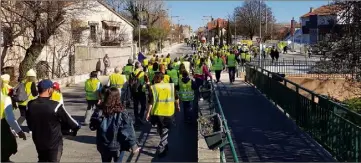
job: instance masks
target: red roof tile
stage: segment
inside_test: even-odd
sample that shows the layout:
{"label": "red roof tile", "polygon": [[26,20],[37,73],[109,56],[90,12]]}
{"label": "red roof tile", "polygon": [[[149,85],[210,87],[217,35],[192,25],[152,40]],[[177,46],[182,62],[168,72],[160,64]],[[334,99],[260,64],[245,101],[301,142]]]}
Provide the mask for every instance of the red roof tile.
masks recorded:
{"label": "red roof tile", "polygon": [[312,15],[330,15],[335,14],[343,9],[342,8],[342,7],[338,5],[325,5],[320,7],[316,9],[315,9],[311,12],[307,13],[300,17],[303,18],[308,17]]}

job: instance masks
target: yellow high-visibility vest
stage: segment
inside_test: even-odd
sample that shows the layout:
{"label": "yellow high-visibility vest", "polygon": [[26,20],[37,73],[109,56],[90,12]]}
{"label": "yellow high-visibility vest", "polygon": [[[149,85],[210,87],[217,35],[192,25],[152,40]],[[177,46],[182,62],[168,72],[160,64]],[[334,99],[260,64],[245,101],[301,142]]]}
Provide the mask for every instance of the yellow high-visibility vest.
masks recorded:
{"label": "yellow high-visibility vest", "polygon": [[178,84],[178,71],[174,69],[170,70],[167,70],[167,74],[169,75],[172,80],[172,81],[175,85],[176,87]]}
{"label": "yellow high-visibility vest", "polygon": [[1,91],[4,95],[8,95],[9,93],[9,91],[12,87],[7,83],[3,82],[3,89],[2,87]]}
{"label": "yellow high-visibility vest", "polygon": [[95,78],[90,78],[92,79],[88,79],[85,83],[86,100],[98,100],[98,95],[97,97],[98,91],[97,89],[100,82],[99,80]]}
{"label": "yellow high-visibility vest", "polygon": [[190,62],[188,61],[184,61],[183,63],[187,72],[189,73],[190,71]]}
{"label": "yellow high-visibility vest", "polygon": [[144,59],[143,61],[143,65],[146,66],[148,66],[149,60],[148,59]]}
{"label": "yellow high-visibility vest", "polygon": [[227,59],[227,66],[230,67],[235,67],[236,65],[236,61],[235,56],[236,55],[232,54],[228,56]]}
{"label": "yellow high-visibility vest", "polygon": [[0,101],[0,120],[4,118],[5,118],[5,100],[7,97],[7,95],[3,94],[1,94]]}
{"label": "yellow high-visibility vest", "polygon": [[[144,76],[145,74],[141,68],[140,69],[136,69],[134,72],[134,76],[136,77],[138,75],[138,77],[137,77],[141,85],[142,84],[143,86],[144,82]],[[137,74],[139,73],[139,75]]]}
{"label": "yellow high-visibility vest", "polygon": [[154,69],[149,69],[148,74],[150,82],[151,80],[152,82],[156,72],[159,72],[157,71],[152,70]]}
{"label": "yellow high-visibility vest", "polygon": [[203,68],[202,70],[203,66],[196,66],[194,71],[195,75],[203,75]]}
{"label": "yellow high-visibility vest", "polygon": [[109,76],[110,86],[112,87],[121,88],[119,89],[123,88],[124,83],[127,81],[126,78],[126,76],[118,73],[114,73]]}
{"label": "yellow high-visibility vest", "polygon": [[151,90],[153,95],[153,107],[151,113],[151,115],[164,116],[173,116],[175,112],[175,97],[174,84],[172,83],[158,83],[151,86]]}
{"label": "yellow high-visibility vest", "polygon": [[56,101],[60,103],[64,102],[63,101],[63,98],[62,93],[58,92],[59,91],[54,91],[52,94],[51,98],[50,99],[54,101]]}
{"label": "yellow high-visibility vest", "polygon": [[171,79],[169,75],[164,74],[163,82],[166,83],[170,83],[170,79]]}
{"label": "yellow high-visibility vest", "polygon": [[166,57],[168,58],[165,58],[168,65],[171,61],[171,58],[170,57]]}
{"label": "yellow high-visibility vest", "polygon": [[218,70],[216,71],[221,70],[223,69],[223,60],[221,58],[217,57],[216,59],[215,57],[214,64],[212,66],[212,70]]}
{"label": "yellow high-visibility vest", "polygon": [[192,81],[190,80],[186,83],[185,83],[182,81],[179,82],[179,90],[180,100],[183,101],[190,101],[194,100],[194,92],[192,88]]}
{"label": "yellow high-visibility vest", "polygon": [[30,101],[36,98],[36,97],[33,96],[31,90],[32,82],[26,82],[25,85],[25,92],[27,93],[28,97],[28,99],[26,101],[19,103],[19,105],[24,106],[26,106],[28,103]]}

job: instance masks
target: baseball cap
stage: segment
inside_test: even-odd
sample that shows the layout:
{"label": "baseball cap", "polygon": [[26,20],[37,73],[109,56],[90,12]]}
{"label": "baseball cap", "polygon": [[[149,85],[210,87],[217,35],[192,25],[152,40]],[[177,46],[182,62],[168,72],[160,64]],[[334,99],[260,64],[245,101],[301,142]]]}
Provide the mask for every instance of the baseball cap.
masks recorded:
{"label": "baseball cap", "polygon": [[48,79],[43,79],[45,80],[42,80],[39,82],[37,88],[38,86],[38,91],[41,92],[42,92],[53,87],[53,83],[52,81]]}

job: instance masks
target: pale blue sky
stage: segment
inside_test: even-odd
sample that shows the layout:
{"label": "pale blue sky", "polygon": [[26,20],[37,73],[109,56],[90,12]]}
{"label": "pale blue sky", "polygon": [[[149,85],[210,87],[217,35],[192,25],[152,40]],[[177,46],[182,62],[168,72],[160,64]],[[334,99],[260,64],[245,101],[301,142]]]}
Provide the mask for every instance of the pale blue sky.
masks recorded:
{"label": "pale blue sky", "polygon": [[[180,16],[180,19],[185,19],[180,21],[181,24],[186,24],[191,25],[194,31],[205,23],[202,19],[206,19],[202,16],[211,16],[214,18],[227,18],[227,14],[232,14],[235,7],[242,5],[243,1],[217,1],[166,1],[168,9],[169,8],[172,16]],[[266,4],[271,7],[277,21],[278,22],[290,22],[293,16],[298,22],[300,16],[308,12],[311,7],[317,8],[328,3],[327,0],[321,1],[266,1]],[[177,18],[173,18],[173,23],[177,23]]]}

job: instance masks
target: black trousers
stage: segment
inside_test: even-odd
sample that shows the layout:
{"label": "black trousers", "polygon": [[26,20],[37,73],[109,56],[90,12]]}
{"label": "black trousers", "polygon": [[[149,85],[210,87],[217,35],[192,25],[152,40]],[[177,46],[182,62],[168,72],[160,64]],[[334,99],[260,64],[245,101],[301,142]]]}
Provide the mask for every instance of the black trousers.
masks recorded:
{"label": "black trousers", "polygon": [[234,82],[235,80],[235,67],[228,67],[229,75],[230,82]]}
{"label": "black trousers", "polygon": [[[133,110],[134,108],[134,114],[136,121],[142,119],[143,119],[145,113],[146,107],[146,96],[145,92],[136,92],[138,93],[134,93],[134,105]],[[139,108],[139,103],[141,106],[140,111]]]}
{"label": "black trousers", "polygon": [[39,161],[37,162],[60,162],[60,161],[62,154],[63,148],[63,144],[59,145],[57,149],[45,150],[37,150],[38,154],[38,157]]}
{"label": "black trousers", "polygon": [[219,82],[220,80],[222,70],[215,70],[216,81]]}

